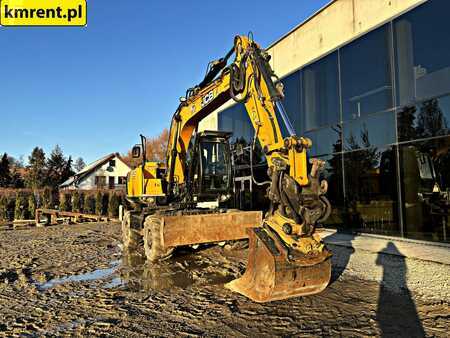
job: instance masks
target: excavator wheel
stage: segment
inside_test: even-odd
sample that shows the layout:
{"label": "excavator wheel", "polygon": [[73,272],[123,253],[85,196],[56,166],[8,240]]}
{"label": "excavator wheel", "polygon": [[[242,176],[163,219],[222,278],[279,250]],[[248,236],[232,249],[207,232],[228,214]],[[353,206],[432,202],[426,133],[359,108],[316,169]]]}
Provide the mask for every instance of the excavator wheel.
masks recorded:
{"label": "excavator wheel", "polygon": [[153,215],[145,217],[144,228],[144,248],[146,257],[148,261],[153,263],[158,261],[163,260],[170,258],[175,248],[164,248],[162,244],[161,237],[161,232],[162,222],[161,218]]}
{"label": "excavator wheel", "polygon": [[138,231],[134,230],[131,226],[131,215],[130,211],[125,211],[122,222],[122,240],[124,248],[124,249],[133,250],[137,249],[142,246],[142,237],[139,233]]}
{"label": "excavator wheel", "polygon": [[249,242],[249,255],[246,270],[242,277],[225,284],[226,288],[239,293],[247,297],[256,302],[266,302],[285,299],[293,297],[310,295],[318,293],[324,290],[330,281],[331,275],[331,255],[326,249],[318,255],[312,256],[292,256],[288,254],[280,243],[276,236],[272,236],[266,229],[260,228],[248,228]]}

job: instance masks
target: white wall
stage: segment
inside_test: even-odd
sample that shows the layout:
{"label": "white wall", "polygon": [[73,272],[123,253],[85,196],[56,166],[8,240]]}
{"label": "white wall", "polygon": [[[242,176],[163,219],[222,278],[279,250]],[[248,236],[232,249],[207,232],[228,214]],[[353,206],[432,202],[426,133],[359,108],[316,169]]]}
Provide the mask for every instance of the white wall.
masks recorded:
{"label": "white wall", "polygon": [[105,187],[107,188],[109,183],[109,177],[114,177],[114,184],[117,185],[119,176],[126,177],[128,173],[131,169],[121,160],[117,157],[112,158],[116,161],[116,165],[108,170],[109,166],[109,161],[107,162],[82,180],[79,184],[78,189],[96,189],[95,180],[95,176],[106,176],[106,183]]}

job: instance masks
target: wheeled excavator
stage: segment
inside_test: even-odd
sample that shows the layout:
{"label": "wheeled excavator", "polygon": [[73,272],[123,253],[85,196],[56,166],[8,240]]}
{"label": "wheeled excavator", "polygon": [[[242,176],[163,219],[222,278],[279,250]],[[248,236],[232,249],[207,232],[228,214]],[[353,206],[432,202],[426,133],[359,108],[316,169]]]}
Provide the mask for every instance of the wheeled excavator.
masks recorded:
{"label": "wheeled excavator", "polygon": [[[331,255],[316,232],[316,225],[324,221],[329,216],[331,207],[326,197],[327,182],[319,180],[319,173],[325,163],[316,159],[308,159],[307,152],[311,145],[310,139],[297,136],[282,105],[283,87],[269,64],[270,56],[252,38],[245,36],[235,36],[233,48],[222,58],[210,63],[204,80],[196,86],[187,90],[172,118],[169,135],[166,163],[147,161],[145,157],[145,140],[142,136],[142,144],[132,148],[133,157],[143,158],[142,164],[130,172],[127,178],[127,198],[133,207],[125,213],[122,225],[124,247],[134,250],[143,245],[148,260],[152,263],[170,258],[176,247],[236,240],[249,238],[249,256],[245,273],[239,278],[228,283],[224,286],[255,301],[264,302],[314,294],[326,289],[331,276]],[[198,131],[198,122],[231,100],[244,104],[255,131],[253,144],[259,141],[267,160],[269,181],[267,191],[270,207],[264,214],[260,211],[242,211],[226,207],[233,194],[233,174],[229,140],[232,133],[220,131]],[[203,202],[217,202],[213,208],[202,207]],[[282,122],[288,135],[283,137],[280,126]]]}

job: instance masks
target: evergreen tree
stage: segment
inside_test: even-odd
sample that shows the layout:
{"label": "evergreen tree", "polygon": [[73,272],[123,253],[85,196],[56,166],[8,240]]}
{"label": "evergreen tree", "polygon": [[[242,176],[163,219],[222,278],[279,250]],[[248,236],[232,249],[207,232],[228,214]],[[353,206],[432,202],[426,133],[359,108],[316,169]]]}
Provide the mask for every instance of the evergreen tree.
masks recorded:
{"label": "evergreen tree", "polygon": [[95,201],[95,214],[100,215],[102,214],[102,193],[99,191],[97,191]]}
{"label": "evergreen tree", "polygon": [[35,193],[31,193],[28,198],[28,218],[34,218],[35,216],[36,204],[36,200],[34,194]]}
{"label": "evergreen tree", "polygon": [[10,188],[11,187],[17,189],[24,188],[25,186],[25,182],[23,178],[17,169],[18,168],[14,168],[11,174]]}
{"label": "evergreen tree", "polygon": [[60,183],[62,183],[75,174],[75,173],[73,170],[72,165],[73,161],[71,156],[70,155],[68,159],[66,162],[60,178]]}
{"label": "evergreen tree", "polygon": [[74,166],[74,170],[75,168],[76,172],[78,172],[85,168],[86,165],[84,161],[80,156],[75,162]]}
{"label": "evergreen tree", "polygon": [[56,188],[62,181],[62,177],[67,165],[62,150],[57,144],[54,149],[53,149],[47,162],[47,170],[46,185]]}
{"label": "evergreen tree", "polygon": [[46,161],[45,154],[42,148],[35,147],[29,157],[27,169],[27,173],[25,177],[25,185],[29,188],[34,189],[38,189],[44,186],[46,175]]}
{"label": "evergreen tree", "polygon": [[53,208],[54,206],[52,202],[52,192],[50,187],[45,187],[43,193],[43,199],[42,204],[44,208]]}
{"label": "evergreen tree", "polygon": [[87,213],[94,214],[96,211],[96,202],[94,196],[91,194],[86,193],[85,195],[84,202],[84,212]]}
{"label": "evergreen tree", "polygon": [[76,189],[72,195],[72,211],[76,212],[80,212],[81,211],[80,204],[80,195],[78,191]]}
{"label": "evergreen tree", "polygon": [[23,194],[19,193],[16,195],[15,208],[14,215],[14,219],[19,220],[25,219],[26,212],[27,208],[27,201],[24,196]]}
{"label": "evergreen tree", "polygon": [[109,198],[109,194],[108,192],[104,192],[102,196],[102,207],[101,214],[103,215],[107,215],[108,213]]}
{"label": "evergreen tree", "polygon": [[69,194],[64,193],[60,194],[60,205],[59,210],[62,211],[71,211],[71,198],[70,194]]}
{"label": "evergreen tree", "polygon": [[8,203],[9,205],[8,198],[5,196],[1,196],[0,199],[0,221],[7,221],[8,219]]}
{"label": "evergreen tree", "polygon": [[117,217],[118,215],[118,211],[120,203],[120,200],[117,194],[115,193],[113,193],[110,198],[109,201],[108,209],[108,213],[110,217]]}
{"label": "evergreen tree", "polygon": [[0,187],[7,187],[9,186],[11,182],[11,178],[10,161],[8,157],[7,153],[4,153],[0,161]]}

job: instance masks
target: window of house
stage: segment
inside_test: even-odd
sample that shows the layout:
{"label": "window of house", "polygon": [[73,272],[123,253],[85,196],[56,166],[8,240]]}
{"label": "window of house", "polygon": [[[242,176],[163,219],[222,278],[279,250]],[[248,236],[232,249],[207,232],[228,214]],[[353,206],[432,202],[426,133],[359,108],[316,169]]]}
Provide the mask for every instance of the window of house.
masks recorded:
{"label": "window of house", "polygon": [[112,190],[115,186],[115,178],[114,176],[110,176],[108,182],[110,190],[111,188]]}
{"label": "window of house", "polygon": [[109,161],[109,166],[111,167],[115,167],[116,163],[116,161],[117,160],[113,159]]}
{"label": "window of house", "polygon": [[103,188],[106,184],[106,176],[96,176],[95,179],[95,185],[100,188]]}
{"label": "window of house", "polygon": [[118,179],[118,184],[122,185],[125,184],[126,184],[126,182],[127,178],[124,176],[119,176]]}

